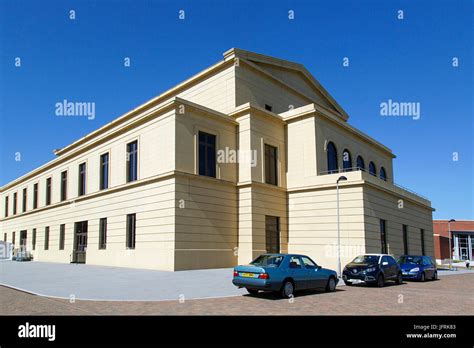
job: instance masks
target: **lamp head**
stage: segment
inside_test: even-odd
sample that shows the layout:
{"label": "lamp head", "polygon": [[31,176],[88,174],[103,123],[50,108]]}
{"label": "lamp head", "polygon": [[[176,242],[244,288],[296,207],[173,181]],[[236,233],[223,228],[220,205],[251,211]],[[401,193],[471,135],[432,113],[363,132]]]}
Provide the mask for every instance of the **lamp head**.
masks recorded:
{"label": "lamp head", "polygon": [[347,181],[347,177],[343,176],[340,176],[337,181],[338,184],[340,181]]}

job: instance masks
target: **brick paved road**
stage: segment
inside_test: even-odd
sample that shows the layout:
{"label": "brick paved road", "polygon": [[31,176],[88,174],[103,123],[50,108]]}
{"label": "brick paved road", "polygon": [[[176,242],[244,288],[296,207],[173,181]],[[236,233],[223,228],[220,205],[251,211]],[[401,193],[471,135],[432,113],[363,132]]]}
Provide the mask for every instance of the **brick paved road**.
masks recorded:
{"label": "brick paved road", "polygon": [[334,293],[309,292],[297,295],[292,302],[269,295],[262,295],[258,297],[244,296],[211,299],[176,301],[148,302],[126,302],[80,301],[74,303],[64,300],[41,297],[0,286],[0,314],[7,315],[201,315],[326,315],[330,314],[347,315],[474,315],[474,274],[461,274],[442,278],[438,281],[425,283],[407,282],[399,286],[387,284],[385,288],[377,288],[361,285],[350,287],[341,287]]}

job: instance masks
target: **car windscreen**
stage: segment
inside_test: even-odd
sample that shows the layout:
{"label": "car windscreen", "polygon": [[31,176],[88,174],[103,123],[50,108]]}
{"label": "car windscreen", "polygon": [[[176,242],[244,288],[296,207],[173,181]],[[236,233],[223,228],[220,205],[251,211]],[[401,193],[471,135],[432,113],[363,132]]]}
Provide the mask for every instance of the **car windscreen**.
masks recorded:
{"label": "car windscreen", "polygon": [[261,255],[253,261],[250,263],[253,265],[262,266],[279,267],[281,263],[283,260],[283,256],[275,255]]}
{"label": "car windscreen", "polygon": [[363,263],[371,264],[378,263],[379,259],[380,256],[374,255],[362,255],[358,256],[351,262],[356,263],[365,264]]}
{"label": "car windscreen", "polygon": [[422,258],[418,256],[402,256],[398,259],[398,263],[402,264],[404,263],[421,264],[422,262]]}

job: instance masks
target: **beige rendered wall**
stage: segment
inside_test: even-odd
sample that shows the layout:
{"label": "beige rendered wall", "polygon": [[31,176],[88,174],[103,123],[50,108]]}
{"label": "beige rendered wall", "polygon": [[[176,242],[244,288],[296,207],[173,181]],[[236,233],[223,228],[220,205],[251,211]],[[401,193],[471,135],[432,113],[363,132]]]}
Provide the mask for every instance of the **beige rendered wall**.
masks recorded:
{"label": "beige rendered wall", "polygon": [[[421,234],[420,229],[425,229],[425,255],[434,256],[434,246],[432,220],[432,212],[430,208],[416,204],[397,195],[388,193],[369,186],[365,186],[363,195],[364,205],[365,235],[367,252],[381,252],[380,225],[380,219],[386,220],[386,226],[388,253],[395,255],[397,257],[404,254],[402,224],[408,225],[408,252],[414,254],[421,254]],[[399,203],[402,199],[402,205]]]}
{"label": "beige rendered wall", "polygon": [[316,102],[332,110],[337,112],[334,108],[321,93],[314,88],[303,75],[302,73],[292,70],[285,68],[263,63],[255,63],[260,67],[279,79],[295,89],[302,92]]}
{"label": "beige rendered wall", "polygon": [[[239,148],[246,151],[255,150],[257,154],[257,163],[255,167],[245,166],[239,166],[239,252],[238,259],[239,263],[248,263],[257,256],[266,252],[265,233],[265,215],[280,217],[280,242],[281,252],[287,252],[287,237],[288,233],[286,181],[286,163],[285,128],[283,123],[275,121],[257,111],[253,113],[238,118],[239,126]],[[278,186],[271,185],[265,183],[264,150],[264,143],[277,147],[278,157]]]}
{"label": "beige rendered wall", "polygon": [[[310,256],[315,262],[324,267],[337,270],[338,251],[337,244],[337,215],[336,192],[335,187],[322,188],[292,192],[288,193],[289,201],[288,215],[289,229],[289,239],[288,252],[293,253],[300,253]],[[364,221],[363,190],[360,185],[354,186],[342,186],[339,191],[341,259],[342,267],[356,256],[364,252]]]}
{"label": "beige rendered wall", "polygon": [[[54,208],[47,208],[39,212],[25,215],[2,223],[2,231],[16,232],[17,244],[20,230],[26,229],[28,233],[27,242],[27,249],[32,251],[35,260],[39,261],[60,262],[70,262],[71,253],[73,249],[74,223],[81,221],[88,221],[88,231],[87,264],[159,269],[164,270],[173,270],[174,262],[174,179],[163,179],[147,184],[134,184],[133,188],[128,188],[124,190],[117,189],[83,198],[73,203],[62,204]],[[126,214],[135,213],[137,218],[136,237],[136,248],[132,250],[126,250]],[[107,246],[105,250],[98,250],[99,224],[99,218],[107,218]],[[66,224],[65,241],[65,250],[59,250],[59,234],[60,224]],[[50,237],[49,250],[44,250],[45,227],[50,226]],[[37,228],[36,249],[32,250],[32,229]]]}
{"label": "beige rendered wall", "polygon": [[238,208],[236,184],[237,180],[237,163],[216,163],[217,178],[211,178],[198,175],[198,164],[199,160],[198,145],[198,132],[202,131],[216,135],[216,150],[237,150],[237,126],[233,123],[187,107],[183,115],[177,115],[176,122],[176,168],[177,172],[176,199],[176,217],[175,270],[231,267],[237,263],[238,229]]}
{"label": "beige rendered wall", "polygon": [[285,112],[289,110],[291,105],[295,108],[308,104],[311,100],[302,96],[296,92],[294,92],[277,82],[266,76],[260,72],[251,68],[244,64],[242,64],[235,69],[236,87],[236,106],[249,103],[265,108],[265,104],[272,105],[272,112],[277,113]]}
{"label": "beige rendered wall", "polygon": [[[115,138],[99,145],[72,158],[64,160],[51,169],[2,193],[2,200],[6,193],[12,197],[14,192],[19,191],[18,212],[17,216],[12,216],[12,203],[9,204],[10,212],[9,217],[0,221],[0,234],[7,232],[10,240],[12,232],[16,231],[16,242],[19,246],[19,230],[28,230],[28,249],[32,250],[32,229],[37,228],[36,250],[32,252],[37,261],[69,262],[73,244],[74,222],[89,220],[87,263],[172,270],[174,266],[174,190],[172,182],[159,182],[159,176],[169,172],[174,168],[174,110],[141,126],[124,132]],[[139,145],[138,170],[138,182],[126,184],[126,143],[137,139]],[[125,244],[125,220],[128,213],[137,213],[137,248],[127,252]],[[99,191],[99,157],[104,152],[110,152],[109,189]],[[99,218],[108,218],[109,236],[107,250],[98,250],[98,230]],[[78,197],[78,164],[87,162],[86,195]],[[64,202],[60,202],[60,172],[68,170],[68,199]],[[47,177],[52,177],[52,205],[45,206],[45,183]],[[28,186],[28,208],[26,213],[21,213],[21,189]],[[66,224],[65,250],[59,250],[59,224]],[[33,201],[33,185],[39,182],[38,209],[32,211]],[[45,226],[50,226],[50,250],[44,250],[44,238]],[[152,179],[152,184],[145,182]]]}
{"label": "beige rendered wall", "polygon": [[339,168],[343,169],[343,158],[342,154],[344,149],[348,149],[351,154],[352,162],[352,166],[356,168],[356,159],[359,154],[364,159],[366,171],[368,171],[369,162],[373,161],[376,166],[378,177],[381,166],[385,167],[388,182],[393,182],[393,176],[392,159],[390,155],[378,149],[377,147],[362,140],[350,132],[334,123],[322,117],[316,117],[315,122],[316,131],[317,167],[318,173],[325,172],[328,170],[327,165],[327,155],[325,149],[325,143],[332,141],[336,147],[337,151]]}
{"label": "beige rendered wall", "polygon": [[222,182],[221,180],[194,175],[178,175],[176,179],[176,199],[177,203],[175,212],[176,216],[175,227],[176,234],[175,241],[175,270],[232,267],[237,263],[238,232],[238,211],[237,192],[234,184]]}
{"label": "beige rendered wall", "polygon": [[235,68],[233,63],[229,61],[220,71],[212,74],[207,78],[182,92],[177,95],[179,97],[224,113],[229,113],[236,107],[235,90]]}

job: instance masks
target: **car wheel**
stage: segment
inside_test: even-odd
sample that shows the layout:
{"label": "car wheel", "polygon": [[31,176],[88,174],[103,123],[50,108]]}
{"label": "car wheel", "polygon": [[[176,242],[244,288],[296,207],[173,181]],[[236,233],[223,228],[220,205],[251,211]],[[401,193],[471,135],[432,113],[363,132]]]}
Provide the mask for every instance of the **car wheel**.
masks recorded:
{"label": "car wheel", "polygon": [[288,280],[286,281],[285,281],[282,287],[281,292],[282,297],[286,298],[290,298],[293,294],[294,290],[294,286],[292,282]]}
{"label": "car wheel", "polygon": [[437,280],[438,278],[437,272],[435,271],[432,278],[433,281]]}
{"label": "car wheel", "polygon": [[251,295],[258,295],[258,290],[252,289],[250,289],[246,288],[247,292]]}
{"label": "car wheel", "polygon": [[385,284],[384,278],[382,274],[379,274],[378,278],[377,276],[377,281],[376,283],[377,287],[384,287],[384,282]]}
{"label": "car wheel", "polygon": [[347,286],[351,286],[354,284],[352,282],[345,280],[344,281],[345,285]]}
{"label": "car wheel", "polygon": [[400,273],[398,273],[396,281],[396,284],[399,285],[403,283],[403,281],[402,274]]}
{"label": "car wheel", "polygon": [[422,272],[420,279],[421,282],[425,282],[425,274],[426,273]]}
{"label": "car wheel", "polygon": [[328,282],[326,287],[326,291],[329,292],[334,292],[336,288],[336,283],[334,278],[332,277],[331,276],[328,280]]}

